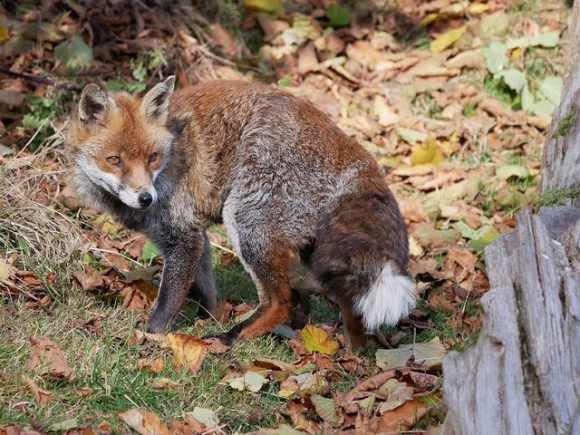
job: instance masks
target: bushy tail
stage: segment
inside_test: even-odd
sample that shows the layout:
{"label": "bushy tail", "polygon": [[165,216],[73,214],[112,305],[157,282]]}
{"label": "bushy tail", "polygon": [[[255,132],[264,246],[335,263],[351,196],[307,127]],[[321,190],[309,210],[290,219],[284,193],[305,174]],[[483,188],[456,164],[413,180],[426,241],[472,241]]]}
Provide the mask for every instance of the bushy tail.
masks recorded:
{"label": "bushy tail", "polygon": [[363,323],[367,331],[371,333],[375,331],[383,324],[390,325],[394,325],[402,318],[406,317],[415,306],[416,296],[416,291],[414,283],[407,277],[399,273],[397,267],[392,261],[388,261],[384,266],[380,274],[365,294],[359,296],[355,304],[354,312],[362,317]]}

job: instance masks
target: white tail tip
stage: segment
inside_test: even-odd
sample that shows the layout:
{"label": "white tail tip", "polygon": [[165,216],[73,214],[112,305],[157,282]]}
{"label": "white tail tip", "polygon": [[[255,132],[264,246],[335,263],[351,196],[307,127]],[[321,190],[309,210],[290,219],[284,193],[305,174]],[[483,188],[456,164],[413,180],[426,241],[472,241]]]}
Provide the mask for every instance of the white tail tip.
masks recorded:
{"label": "white tail tip", "polygon": [[365,294],[356,302],[355,309],[355,313],[361,316],[367,332],[372,333],[384,324],[389,325],[395,325],[402,318],[406,317],[415,306],[416,294],[415,284],[407,277],[399,274],[395,265],[390,261],[384,265],[381,273]]}

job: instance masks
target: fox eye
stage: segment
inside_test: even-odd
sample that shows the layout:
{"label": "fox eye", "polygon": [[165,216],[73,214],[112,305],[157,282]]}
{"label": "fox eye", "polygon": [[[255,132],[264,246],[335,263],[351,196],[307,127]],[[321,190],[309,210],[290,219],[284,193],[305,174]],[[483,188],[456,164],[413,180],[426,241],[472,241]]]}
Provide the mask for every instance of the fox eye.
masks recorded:
{"label": "fox eye", "polygon": [[148,163],[154,163],[158,158],[158,153],[154,152],[149,155]]}
{"label": "fox eye", "polygon": [[113,166],[118,166],[121,164],[121,160],[119,156],[111,156],[106,158],[107,163]]}

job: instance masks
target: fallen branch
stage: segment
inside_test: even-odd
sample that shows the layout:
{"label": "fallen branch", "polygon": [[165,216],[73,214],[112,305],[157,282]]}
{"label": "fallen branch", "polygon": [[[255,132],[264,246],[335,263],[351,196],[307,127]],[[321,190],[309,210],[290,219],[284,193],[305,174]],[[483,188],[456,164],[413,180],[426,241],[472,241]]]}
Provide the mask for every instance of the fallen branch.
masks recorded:
{"label": "fallen branch", "polygon": [[58,89],[62,89],[77,92],[82,90],[83,86],[75,83],[69,82],[59,82],[53,79],[25,73],[13,71],[5,68],[0,68],[0,72],[9,76],[17,78],[21,78],[32,82],[44,84],[48,86],[54,87]]}

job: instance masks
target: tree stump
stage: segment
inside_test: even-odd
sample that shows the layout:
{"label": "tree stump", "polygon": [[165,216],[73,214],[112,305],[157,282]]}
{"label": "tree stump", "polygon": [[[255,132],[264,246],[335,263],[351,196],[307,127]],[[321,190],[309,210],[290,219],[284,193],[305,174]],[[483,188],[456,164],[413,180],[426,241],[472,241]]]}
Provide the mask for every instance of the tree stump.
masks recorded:
{"label": "tree stump", "polygon": [[443,359],[444,393],[448,411],[443,430],[444,434],[494,435],[499,434],[580,434],[580,214],[578,190],[580,183],[580,52],[580,1],[576,1],[571,16],[569,65],[561,103],[554,115],[542,158],[542,193],[563,191],[566,206],[544,207],[535,216],[527,209],[517,215],[517,229],[504,234],[486,248],[485,258],[491,289],[482,299],[486,317],[481,333],[475,346],[462,352],[451,352]]}

